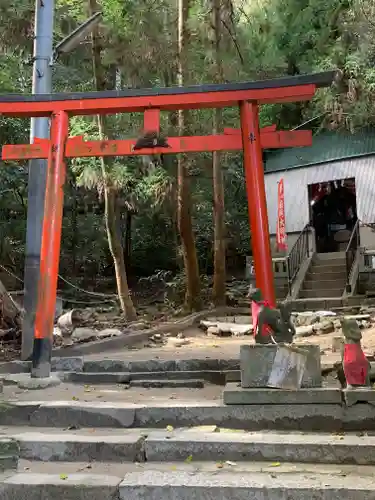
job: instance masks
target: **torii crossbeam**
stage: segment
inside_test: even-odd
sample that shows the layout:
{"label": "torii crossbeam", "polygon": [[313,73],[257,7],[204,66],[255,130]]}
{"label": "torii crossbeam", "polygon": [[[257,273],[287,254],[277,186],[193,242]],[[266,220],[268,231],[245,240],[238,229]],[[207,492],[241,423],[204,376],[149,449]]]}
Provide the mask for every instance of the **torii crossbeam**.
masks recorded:
{"label": "torii crossbeam", "polygon": [[[3,145],[2,160],[24,160],[34,158],[47,158],[48,165],[41,251],[40,275],[38,286],[38,300],[34,333],[33,376],[48,377],[50,373],[53,327],[59,262],[63,208],[63,190],[66,174],[65,158],[96,156],[113,156],[171,154],[208,151],[226,151],[243,150],[244,164],[253,250],[256,284],[261,290],[265,299],[274,305],[275,299],[262,157],[262,149],[312,145],[311,131],[277,132],[275,126],[259,129],[258,104],[290,102],[308,100],[313,97],[317,88],[330,86],[335,76],[335,71],[315,74],[253,82],[185,87],[177,87],[98,92],[40,95],[0,95],[0,114],[4,116],[27,117],[51,116],[51,139],[36,139],[32,145]],[[68,137],[69,116],[79,115],[108,114],[128,112],[143,112],[145,131],[160,131],[160,112],[183,109],[220,108],[239,105],[241,129],[225,129],[223,134],[217,135],[168,138],[169,148],[152,148],[133,150],[135,140],[97,141],[84,141],[82,137]]]}

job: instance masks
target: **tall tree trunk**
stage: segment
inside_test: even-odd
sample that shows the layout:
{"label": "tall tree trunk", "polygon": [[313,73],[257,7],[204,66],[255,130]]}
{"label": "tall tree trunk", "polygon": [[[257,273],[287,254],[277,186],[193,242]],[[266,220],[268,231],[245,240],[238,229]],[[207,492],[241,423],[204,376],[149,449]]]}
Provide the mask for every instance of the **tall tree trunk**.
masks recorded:
{"label": "tall tree trunk", "polygon": [[[128,284],[122,244],[117,231],[116,208],[116,198],[117,194],[110,177],[108,165],[110,161],[106,158],[101,157],[101,166],[104,184],[105,220],[109,247],[114,263],[118,295],[122,311],[125,315],[126,319],[130,321],[136,319],[137,315],[130,294]],[[101,59],[101,49],[98,28],[95,28],[92,33],[92,49],[93,67],[96,90],[101,91],[107,89],[105,71]],[[99,135],[101,140],[108,138],[109,134],[106,118],[102,115],[98,115],[98,121]],[[96,12],[98,8],[96,0],[89,0],[89,11],[90,15]]]}
{"label": "tall tree trunk", "polygon": [[131,272],[130,271],[131,256],[132,238],[132,212],[128,209],[125,214],[125,226],[124,251],[127,273]]}
{"label": "tall tree trunk", "polygon": [[[226,260],[225,237],[225,229],[224,188],[224,182],[221,161],[221,154],[218,152],[213,152],[212,160],[213,174],[213,203],[214,221],[214,271],[213,294],[213,301],[216,306],[225,305],[226,279]],[[213,53],[214,54],[215,78],[217,83],[222,82],[223,78],[223,73],[221,53],[221,0],[212,0]],[[213,125],[213,134],[218,133],[222,126],[222,110],[218,108],[214,110]]]}
{"label": "tall tree trunk", "polygon": [[71,248],[72,268],[73,276],[75,277],[77,273],[77,256],[78,234],[78,222],[77,218],[78,202],[78,195],[75,182],[75,178],[70,182],[70,186],[72,194],[71,222],[72,233]]}
{"label": "tall tree trunk", "polygon": [[[178,228],[180,233],[186,280],[185,308],[190,311],[199,310],[201,306],[200,289],[200,280],[198,262],[191,216],[191,203],[188,168],[189,168],[187,156],[180,154],[178,158],[177,182],[178,186],[177,204]],[[178,85],[182,86],[188,82],[189,78],[188,66],[187,62],[188,58],[188,47],[189,35],[188,24],[190,0],[178,0]],[[189,112],[186,110],[180,110],[178,114],[178,125],[179,135],[185,135],[189,127]]]}

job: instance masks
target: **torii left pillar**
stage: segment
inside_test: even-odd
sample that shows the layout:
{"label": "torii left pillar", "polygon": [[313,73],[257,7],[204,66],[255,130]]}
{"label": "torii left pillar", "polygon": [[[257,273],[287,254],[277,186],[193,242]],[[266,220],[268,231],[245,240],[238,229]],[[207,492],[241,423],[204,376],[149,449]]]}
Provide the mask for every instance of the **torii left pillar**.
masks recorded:
{"label": "torii left pillar", "polygon": [[261,290],[264,300],[268,301],[272,306],[276,306],[270,239],[266,198],[263,163],[258,112],[258,102],[252,102],[242,101],[240,104],[240,113],[243,148],[243,156],[248,204],[249,217],[251,232],[251,241],[253,253],[256,283],[256,287]]}
{"label": "torii left pillar", "polygon": [[69,121],[68,114],[63,110],[52,114],[51,121],[51,139],[49,144],[48,163],[41,248],[40,273],[38,287],[38,299],[35,323],[34,341],[31,376],[37,378],[46,378],[50,376],[51,368],[51,356],[53,344],[53,327],[57,289],[58,272],[61,238],[63,207],[63,189],[66,175],[65,148],[67,142]]}

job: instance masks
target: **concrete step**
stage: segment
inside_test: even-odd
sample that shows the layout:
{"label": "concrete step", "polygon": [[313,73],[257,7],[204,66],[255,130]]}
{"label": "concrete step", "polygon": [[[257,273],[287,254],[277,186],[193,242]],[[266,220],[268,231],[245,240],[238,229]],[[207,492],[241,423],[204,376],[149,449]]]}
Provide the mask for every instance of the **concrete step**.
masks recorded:
{"label": "concrete step", "polygon": [[306,290],[314,290],[318,289],[323,290],[327,290],[340,288],[344,289],[346,283],[346,279],[345,277],[340,279],[334,280],[326,280],[306,279],[303,284],[303,289]]}
{"label": "concrete step", "polygon": [[269,432],[248,433],[231,431],[206,433],[193,430],[177,431],[171,434],[150,434],[145,441],[145,456],[147,461],[184,461],[189,456],[198,461],[216,461],[220,462],[231,461],[272,461],[310,463],[338,463],[370,465],[375,465],[375,436],[359,437],[355,435],[345,436],[343,441],[342,436],[310,434],[275,433]]}
{"label": "concrete step", "polygon": [[343,250],[342,252],[334,252],[320,253],[316,253],[314,256],[315,259],[320,260],[324,260],[341,259],[345,259],[346,254]]}
{"label": "concrete step", "polygon": [[4,437],[0,436],[0,472],[4,470],[12,469],[16,469],[17,467],[19,455],[19,446],[18,442],[8,437]]}
{"label": "concrete step", "polygon": [[[237,369],[229,370],[213,370],[191,371],[174,371],[162,372],[164,371],[150,372],[129,373],[121,372],[65,372],[60,375],[65,382],[81,384],[129,384],[138,381],[145,381],[149,380],[156,381],[167,379],[167,382],[180,381],[202,380],[219,385],[224,385],[228,380],[238,376],[239,366],[239,361],[237,361]],[[232,366],[235,366],[233,362]]]}
{"label": "concrete step", "polygon": [[[97,374],[110,373],[122,374],[122,378],[119,383],[130,381],[129,375],[141,377],[145,374],[154,373],[152,378],[156,377],[155,372],[196,372],[220,372],[238,369],[238,359],[192,359],[162,360],[162,359],[130,361],[126,360],[107,359],[99,360],[88,360],[84,362],[83,357],[52,358],[52,370],[56,372],[61,372],[66,374],[67,380],[70,376],[69,373],[82,373],[81,377],[84,378],[84,374],[92,374],[93,379]],[[0,374],[5,374],[30,373],[31,363],[23,361],[0,362]],[[197,378],[206,378],[200,376]],[[148,374],[146,378],[150,378]]]}
{"label": "concrete step", "polygon": [[323,267],[327,268],[332,267],[340,267],[345,269],[346,267],[346,259],[334,259],[330,260],[315,260],[312,262],[312,266],[315,267]]}
{"label": "concrete step", "polygon": [[[70,371],[74,371],[78,372],[83,370],[84,361],[82,356],[75,356],[73,357],[53,357],[51,363],[51,367],[52,371],[61,372]],[[31,362],[27,361],[17,361],[0,362],[0,374],[30,373],[31,367]]]}
{"label": "concrete step", "polygon": [[346,257],[345,253],[343,254],[337,254],[339,255],[333,254],[315,254],[313,258],[313,262],[319,262],[323,263],[323,262],[331,264],[333,262],[346,262]]}
{"label": "concrete step", "polygon": [[214,426],[204,426],[166,431],[130,429],[122,430],[96,428],[89,430],[66,431],[57,428],[54,432],[47,428],[32,432],[26,428],[9,433],[8,437],[14,440],[13,446],[19,447],[19,459],[47,462],[173,462],[185,462],[189,456],[195,461],[214,461],[218,462],[233,461],[273,461],[300,463],[375,465],[375,436],[350,434],[342,435],[333,435],[321,433],[285,433],[265,431],[259,432],[247,432],[221,428]]}
{"label": "concrete step", "polygon": [[303,289],[300,293],[299,298],[323,298],[336,297],[338,298],[342,296],[344,290],[343,288],[339,288],[329,289],[317,288],[319,289]]}
{"label": "concrete step", "polygon": [[[146,376],[139,378],[133,378],[133,374],[125,376],[118,373],[107,373],[97,374],[95,381],[96,385],[112,383],[127,384],[127,388],[132,387],[144,388],[149,389],[153,388],[157,389],[170,388],[177,389],[181,388],[200,389],[205,387],[205,380],[184,376],[185,372],[180,372],[181,376],[177,379],[169,379],[169,372],[155,372],[158,376],[151,378],[149,374],[141,374]],[[30,374],[12,374],[6,376],[0,377],[0,379],[4,386],[15,385],[24,388],[29,388],[30,381]],[[86,377],[81,373],[60,373],[52,375],[56,382],[56,385],[60,385],[61,380],[65,382],[69,381],[68,375],[76,375],[76,378],[85,380],[85,385],[90,377]],[[227,376],[223,373],[221,380],[224,384],[227,380]],[[187,372],[191,374],[193,372]]]}
{"label": "concrete step", "polygon": [[149,379],[144,379],[142,380],[131,380],[129,384],[131,388],[132,387],[144,388],[148,389],[153,388],[187,388],[198,389],[203,388],[205,384],[205,380],[195,379],[189,379],[175,380],[161,379],[157,380]]}
{"label": "concrete step", "polygon": [[306,279],[316,280],[318,281],[322,279],[325,280],[345,280],[346,282],[346,272],[341,271],[343,270],[337,271],[315,272],[316,271],[312,268],[311,268],[306,275]]}
{"label": "concrete step", "polygon": [[343,302],[342,297],[320,298],[301,298],[299,297],[293,301],[292,301],[291,305],[294,311],[298,311],[299,312],[303,311],[320,310],[340,310],[343,306]]}
{"label": "concrete step", "polygon": [[311,271],[316,273],[320,273],[324,274],[328,272],[340,272],[344,274],[346,273],[346,267],[345,263],[343,264],[339,263],[335,263],[330,265],[328,265],[324,263],[313,263],[310,268]]}
{"label": "concrete step", "polygon": [[74,430],[40,428],[36,429],[22,428],[8,429],[7,436],[13,439],[19,446],[19,458],[29,460],[46,462],[50,461],[59,462],[91,462],[95,461],[108,462],[145,462],[144,443],[147,432],[139,429],[125,429],[120,431],[115,429],[102,429],[98,428]]}
{"label": "concrete step", "polygon": [[115,372],[138,373],[152,372],[191,371],[204,371],[213,370],[218,371],[238,369],[238,359],[204,359],[188,359],[164,360],[160,359],[132,361],[111,359],[97,360],[91,360],[85,361],[83,369],[85,373]]}
{"label": "concrete step", "polygon": [[80,401],[52,401],[48,402],[28,401],[8,403],[2,403],[0,414],[0,425],[60,428],[153,428],[164,429],[170,424],[173,428],[206,425],[217,425],[223,427],[253,431],[264,429],[283,431],[297,430],[315,432],[360,431],[375,431],[374,407],[369,404],[356,405],[347,407],[339,403],[323,404],[285,404],[266,405],[256,404],[227,406],[216,400],[175,401],[166,398],[153,401],[149,404],[136,404],[117,402],[104,402],[96,400],[90,402]]}
{"label": "concrete step", "polygon": [[279,500],[283,498],[290,500],[312,499],[317,500],[371,500],[375,499],[374,467],[370,466],[355,467],[342,465],[337,466],[278,463],[236,463],[231,461],[202,463],[192,460],[191,463],[179,464],[175,462],[147,464],[95,464],[79,463],[75,464],[26,462],[21,464],[20,472],[4,474],[0,482],[1,500],[27,499],[28,500],[56,500],[60,499],[73,500],[158,500],[202,500]]}

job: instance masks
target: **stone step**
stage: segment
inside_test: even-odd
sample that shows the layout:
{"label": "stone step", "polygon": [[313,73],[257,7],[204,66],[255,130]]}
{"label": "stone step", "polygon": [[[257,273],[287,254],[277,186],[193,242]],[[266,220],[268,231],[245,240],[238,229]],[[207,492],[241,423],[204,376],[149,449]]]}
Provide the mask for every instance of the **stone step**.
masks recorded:
{"label": "stone step", "polygon": [[319,289],[303,289],[300,293],[299,298],[331,298],[329,297],[337,298],[341,297],[343,293],[343,288],[339,288],[329,289],[317,288]]}
{"label": "stone step", "polygon": [[130,387],[144,388],[148,389],[153,388],[186,388],[199,389],[203,388],[205,384],[204,380],[194,379],[171,380],[165,379],[154,380],[150,379],[143,379],[141,380],[131,380],[129,383]]}
{"label": "stone step", "polygon": [[346,254],[346,252],[345,251],[341,251],[339,252],[334,252],[316,253],[313,257],[319,260],[320,260],[341,259],[345,258]]}
{"label": "stone step", "polygon": [[99,360],[91,360],[85,361],[83,369],[85,373],[115,372],[137,373],[154,372],[189,371],[220,371],[238,369],[238,359],[204,359],[192,359],[160,360],[160,359],[133,361],[111,359]]}
{"label": "stone step", "polygon": [[303,290],[314,290],[316,289],[325,290],[341,288],[344,289],[346,282],[346,277],[342,278],[342,277],[335,280],[328,280],[306,279],[303,284]]}
{"label": "stone step", "polygon": [[323,261],[313,261],[311,265],[312,269],[323,269],[327,270],[332,269],[339,269],[345,272],[346,270],[346,260],[325,260]]}
{"label": "stone step", "polygon": [[[83,357],[53,357],[51,361],[51,367],[52,371],[63,372],[68,371],[72,371],[79,372],[83,370],[84,360],[83,362]],[[27,361],[17,361],[0,362],[0,374],[10,374],[25,373],[29,373],[31,369],[31,362]]]}
{"label": "stone step", "polygon": [[[216,370],[194,371],[171,371],[165,372],[161,371],[153,372],[125,373],[127,372],[65,372],[59,375],[64,382],[82,384],[128,384],[132,381],[152,380],[157,381],[161,379],[168,379],[168,381],[173,381],[202,380],[219,385],[223,385],[229,380],[238,380],[240,364],[238,359],[237,364],[237,369],[229,370]],[[233,367],[235,366],[233,362]]]}
{"label": "stone step", "polygon": [[[123,373],[125,377],[130,374],[138,374],[154,372],[200,372],[215,371],[220,372],[238,369],[238,359],[193,359],[159,360],[161,359],[132,361],[111,359],[97,360],[90,360],[84,361],[83,357],[52,358],[52,371],[67,373],[71,372],[80,373]],[[7,375],[7,374],[30,373],[31,362],[20,361],[0,362],[0,374]]]}
{"label": "stone step", "polygon": [[336,272],[346,273],[346,268],[345,264],[339,263],[334,263],[330,264],[322,263],[318,262],[320,263],[313,263],[311,266],[310,270],[315,273],[324,274],[328,272],[333,272],[338,273]]}
{"label": "stone step", "polygon": [[12,469],[16,469],[17,467],[19,455],[19,446],[18,442],[8,437],[4,437],[0,436],[0,472],[4,470]]}
{"label": "stone step", "polygon": [[170,424],[173,428],[204,425],[215,425],[252,431],[265,429],[283,431],[298,430],[316,432],[359,431],[375,431],[374,407],[369,404],[361,404],[348,407],[342,404],[277,404],[224,405],[219,400],[175,401],[166,397],[163,401],[154,401],[150,404],[135,404],[115,402],[103,402],[96,400],[91,402],[79,401],[57,401],[45,402],[29,401],[9,403],[2,403],[0,410],[0,425],[60,428],[91,428],[95,427],[108,428],[155,428],[164,429]]}
{"label": "stone step", "polygon": [[153,429],[142,430],[134,429],[119,430],[94,428],[71,431],[57,429],[52,432],[47,428],[38,429],[35,433],[26,427],[7,434],[13,441],[13,447],[17,447],[18,454],[13,453],[13,457],[40,462],[133,462],[137,463],[152,462],[185,462],[190,456],[195,461],[214,461],[218,462],[233,461],[240,462],[253,461],[334,464],[375,465],[375,436],[350,434],[342,435],[333,435],[321,433],[281,433],[268,431],[256,432],[248,432],[211,426],[197,427],[158,431]]}
{"label": "stone step", "polygon": [[223,400],[226,405],[273,405],[278,404],[293,405],[302,404],[300,405],[312,404],[316,405],[323,404],[342,404],[343,396],[342,390],[338,388],[318,387],[314,387],[302,388],[297,390],[287,389],[261,388],[243,388],[240,383],[233,382],[227,384],[223,392]]}
{"label": "stone step", "polygon": [[320,279],[329,280],[340,280],[345,279],[346,281],[346,272],[340,271],[329,271],[317,272],[312,268],[311,268],[306,275],[306,279],[317,280],[322,280]]}
{"label": "stone step", "polygon": [[337,466],[278,463],[245,463],[239,464],[231,461],[202,463],[193,461],[188,464],[169,463],[143,464],[101,464],[88,466],[87,462],[74,464],[54,463],[26,463],[21,465],[28,471],[4,474],[0,481],[1,499],[53,500],[57,499],[78,500],[155,500],[159,499],[168,500],[252,500],[279,500],[283,498],[290,500],[312,499],[317,500],[371,500],[375,498],[374,467],[370,466],[349,467],[344,465]]}
{"label": "stone step", "polygon": [[334,298],[335,297],[327,298],[301,298],[299,297],[291,302],[291,306],[293,310],[299,312],[303,311],[322,310],[330,310],[334,311],[337,310],[341,310],[343,306],[343,301],[341,296]]}
{"label": "stone step", "polygon": [[23,428],[7,429],[6,433],[7,437],[15,441],[19,448],[19,459],[47,462],[51,461],[56,462],[91,462],[95,461],[104,462],[145,462],[144,447],[144,442],[147,432],[137,429],[102,429],[98,428],[88,429],[72,430],[41,428],[35,429],[24,427]]}
{"label": "stone step", "polygon": [[220,432],[200,432],[194,429],[160,433],[155,432],[151,433],[144,442],[146,460],[150,462],[159,461],[185,461],[189,456],[198,461],[215,461],[219,462],[232,461],[260,461],[340,464],[375,465],[375,436],[336,435],[322,434],[257,432],[249,433],[224,429]]}
{"label": "stone step", "polygon": [[81,464],[83,472],[78,470],[68,475],[64,473],[57,467],[61,464],[55,466],[53,472],[49,474],[40,469],[38,473],[20,471],[15,473],[7,471],[0,476],[0,484],[1,500],[60,500],[64,499],[69,500],[119,500],[119,487],[124,477],[116,477],[110,473],[105,475],[98,472],[94,474],[87,470],[87,464]]}

